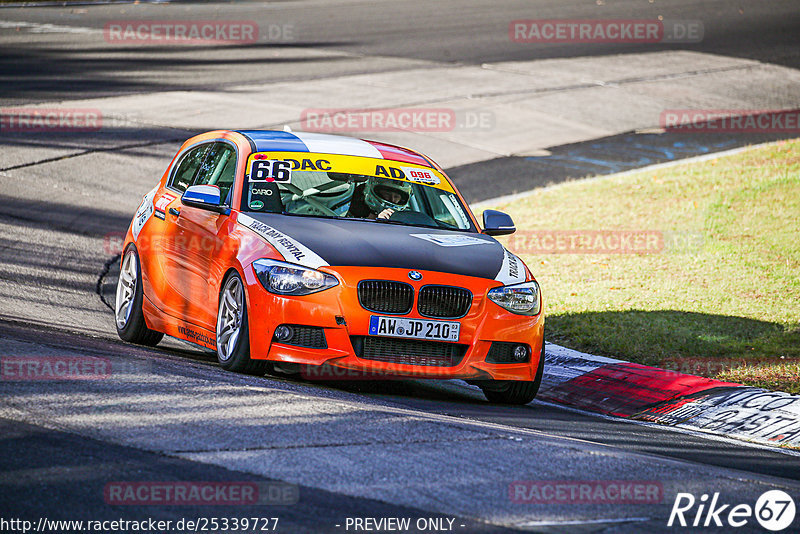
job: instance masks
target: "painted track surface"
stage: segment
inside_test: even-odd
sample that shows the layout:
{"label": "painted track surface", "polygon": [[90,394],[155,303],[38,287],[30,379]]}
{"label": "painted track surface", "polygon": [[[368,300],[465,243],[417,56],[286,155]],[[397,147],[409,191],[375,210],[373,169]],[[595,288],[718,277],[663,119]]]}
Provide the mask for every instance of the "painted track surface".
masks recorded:
{"label": "painted track surface", "polygon": [[[665,70],[683,72],[679,87],[703,106],[800,108],[797,86],[797,16],[790,3],[772,2],[744,18],[711,2],[675,7],[685,18],[705,19],[708,42],[690,46],[521,47],[507,43],[507,20],[532,17],[529,2],[490,10],[476,6],[454,22],[452,2],[437,2],[435,13],[420,11],[398,29],[386,12],[402,4],[342,2],[333,9],[303,2],[261,5],[264,19],[296,23],[299,39],[288,46],[165,48],[142,53],[139,47],[112,47],[83,31],[45,30],[44,24],[100,30],[105,21],[123,17],[187,17],[184,6],[103,6],[76,13],[70,9],[0,10],[0,19],[25,21],[32,26],[1,28],[3,106],[36,104],[99,108],[113,121],[97,133],[4,134],[0,166],[0,333],[4,356],[74,355],[104,358],[122,367],[106,381],[1,383],[0,416],[4,417],[1,515],[76,519],[221,514],[224,507],[109,506],[103,501],[102,488],[113,480],[284,480],[300,486],[300,504],[278,511],[290,531],[343,531],[335,525],[346,517],[444,514],[464,522],[469,532],[483,525],[545,531],[662,531],[676,491],[719,492],[730,502],[752,502],[766,489],[780,488],[800,497],[796,455],[582,414],[541,403],[517,408],[489,406],[478,391],[459,382],[342,383],[325,386],[272,378],[238,377],[221,372],[205,352],[170,340],[159,351],[127,346],[116,340],[110,314],[96,292],[99,276],[114,255],[114,237],[126,228],[140,197],[161,173],[179,142],[196,131],[248,120],[247,126],[277,126],[296,120],[303,107],[350,106],[369,95],[369,105],[429,105],[476,100],[497,119],[496,128],[485,132],[374,134],[377,138],[414,145],[447,165],[473,200],[601,171],[649,162],[703,152],[774,138],[740,135],[646,139],[632,131],[654,126],[664,100],[657,100]],[[661,504],[538,505],[511,503],[507,487],[517,480],[620,479],[661,482],[665,493]],[[598,72],[626,64],[626,53],[661,71],[623,94],[594,82]],[[520,90],[519,79],[502,73],[510,68],[541,68],[557,80],[543,87],[532,82],[521,104],[501,94]],[[252,4],[191,6],[193,17],[252,16]],[[557,8],[542,5],[534,16],[560,18],[592,16],[576,3],[564,2]],[[507,129],[515,105],[542,104],[527,116],[523,135]],[[623,1],[602,16],[653,17],[656,13]],[[629,116],[621,105],[637,91],[653,101]],[[333,21],[357,18],[365,22],[358,38]],[[403,78],[427,76],[436,81],[414,94]],[[558,81],[570,72],[584,72],[589,81],[568,88]],[[591,115],[598,98],[607,98],[608,115]],[[715,61],[721,72],[687,75]],[[732,81],[746,74],[754,79],[736,89]],[[487,188],[486,175],[510,177]],[[630,152],[634,144],[649,146],[649,154]],[[225,511],[242,517],[253,512],[239,508]],[[113,269],[100,285],[114,285]],[[50,490],[69,506],[54,505]],[[555,158],[534,151],[546,148]]]}
{"label": "painted track surface", "polygon": [[[168,507],[143,504],[122,507],[107,504],[102,490],[110,483],[122,481],[282,481],[299,485],[300,505],[263,507],[255,511],[283,518],[291,531],[308,529],[333,532],[347,517],[380,516],[427,517],[440,514],[466,525],[462,531],[472,532],[485,522],[508,527],[558,532],[576,522],[591,530],[601,528],[663,530],[676,491],[718,491],[728,501],[752,502],[766,488],[779,488],[794,495],[800,488],[796,459],[774,451],[571,412],[542,403],[512,408],[486,405],[479,391],[458,382],[416,382],[312,384],[278,379],[231,375],[217,368],[209,354],[181,349],[156,350],[134,347],[114,341],[5,324],[1,330],[5,351],[18,357],[77,356],[107,361],[112,371],[105,380],[4,383],[4,399],[0,413],[9,434],[1,443],[5,453],[2,509],[27,518],[96,519],[112,516],[176,518],[190,513],[247,516],[254,511],[246,507]],[[524,480],[612,480],[649,481],[663,486],[663,502],[652,504],[520,504],[509,501],[508,486]],[[82,502],[78,508],[55,507],[41,486],[42,480],[51,490]],[[309,507],[324,511],[311,523],[303,515]],[[38,460],[27,463],[27,447]]]}

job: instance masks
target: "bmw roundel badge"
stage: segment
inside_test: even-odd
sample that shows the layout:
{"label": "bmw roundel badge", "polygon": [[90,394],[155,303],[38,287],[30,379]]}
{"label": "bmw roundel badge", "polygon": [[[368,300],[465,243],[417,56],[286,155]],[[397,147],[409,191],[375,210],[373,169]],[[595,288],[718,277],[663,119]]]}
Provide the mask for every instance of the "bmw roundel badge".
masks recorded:
{"label": "bmw roundel badge", "polygon": [[412,280],[417,281],[421,280],[423,276],[420,272],[413,270],[408,272],[408,277]]}

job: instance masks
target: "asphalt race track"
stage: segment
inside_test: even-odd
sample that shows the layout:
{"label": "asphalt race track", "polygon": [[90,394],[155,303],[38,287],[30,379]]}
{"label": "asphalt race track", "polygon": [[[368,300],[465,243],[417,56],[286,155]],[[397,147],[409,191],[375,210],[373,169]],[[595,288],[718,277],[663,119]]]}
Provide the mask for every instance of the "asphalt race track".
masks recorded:
{"label": "asphalt race track", "polygon": [[[411,518],[411,532],[674,532],[694,529],[666,526],[677,493],[717,495],[719,503],[753,505],[766,490],[781,489],[800,501],[800,454],[595,416],[536,401],[524,407],[489,406],[479,390],[459,381],[309,382],[287,378],[238,376],[219,369],[211,352],[168,338],[156,350],[129,345],[118,340],[108,304],[113,302],[119,243],[143,194],[155,184],[184,138],[215,128],[304,128],[304,111],[337,108],[422,108],[451,111],[457,123],[445,131],[367,131],[353,135],[412,146],[428,154],[447,168],[471,202],[581,177],[616,172],[798,135],[796,131],[665,133],[659,120],[666,109],[799,110],[800,106],[800,8],[796,2],[658,1],[328,1],[105,4],[22,8],[0,3],[0,357],[66,356],[92,361],[108,370],[103,380],[0,381],[0,532],[23,531],[1,520],[21,519],[52,532],[80,530],[39,525],[39,520],[171,520],[164,532],[197,532],[211,518],[265,518],[278,518],[276,532],[375,532],[354,519]],[[694,42],[524,44],[509,39],[509,22],[519,19],[657,19],[701,22],[703,38]],[[253,20],[260,30],[255,42],[183,45],[112,41],[106,25],[145,20]],[[513,497],[517,481],[625,481],[659,489],[653,502],[531,504]],[[258,502],[121,502],[113,497],[114,483],[202,483],[260,488]],[[98,113],[97,128],[52,128],[42,131],[9,127],[8,118],[21,108]],[[765,532],[752,517],[740,532]]]}

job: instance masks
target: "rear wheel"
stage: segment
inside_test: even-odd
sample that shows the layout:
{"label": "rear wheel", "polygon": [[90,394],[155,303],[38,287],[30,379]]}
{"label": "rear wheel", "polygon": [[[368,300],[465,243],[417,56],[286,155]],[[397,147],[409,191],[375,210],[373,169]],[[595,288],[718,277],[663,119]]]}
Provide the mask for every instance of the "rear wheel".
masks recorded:
{"label": "rear wheel", "polygon": [[522,405],[530,403],[536,396],[540,387],[543,375],[544,363],[545,358],[544,341],[542,341],[542,346],[541,353],[535,377],[533,381],[512,381],[508,380],[486,381],[479,384],[484,394],[489,401],[493,403]]}
{"label": "rear wheel", "polygon": [[220,295],[216,331],[216,342],[218,362],[222,368],[230,371],[249,374],[264,374],[266,369],[266,361],[251,361],[250,354],[248,316],[242,280],[238,274],[234,272],[227,277]]}
{"label": "rear wheel", "polygon": [[147,327],[142,311],[143,293],[139,258],[136,248],[131,245],[126,251],[122,260],[115,301],[115,321],[118,334],[121,339],[133,343],[150,346],[155,346],[163,337],[163,333],[152,330]]}

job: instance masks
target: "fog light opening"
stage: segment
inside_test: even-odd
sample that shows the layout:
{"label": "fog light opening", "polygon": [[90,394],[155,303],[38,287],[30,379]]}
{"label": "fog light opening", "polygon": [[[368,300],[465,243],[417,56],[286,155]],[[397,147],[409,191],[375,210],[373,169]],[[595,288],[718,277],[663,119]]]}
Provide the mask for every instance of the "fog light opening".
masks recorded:
{"label": "fog light opening", "polygon": [[281,342],[285,342],[291,340],[294,335],[294,329],[287,325],[280,325],[275,329],[274,336],[275,340]]}
{"label": "fog light opening", "polygon": [[519,344],[515,346],[513,352],[513,357],[516,361],[521,362],[525,361],[528,356],[528,349],[526,345]]}

